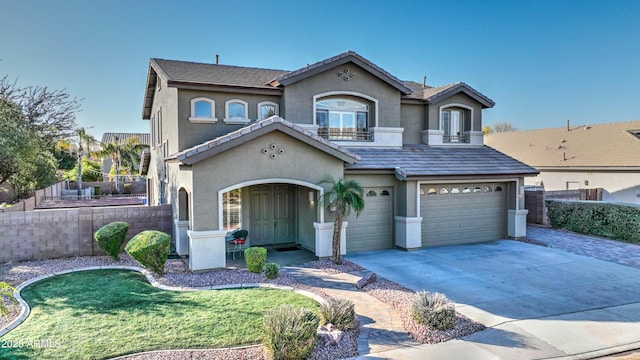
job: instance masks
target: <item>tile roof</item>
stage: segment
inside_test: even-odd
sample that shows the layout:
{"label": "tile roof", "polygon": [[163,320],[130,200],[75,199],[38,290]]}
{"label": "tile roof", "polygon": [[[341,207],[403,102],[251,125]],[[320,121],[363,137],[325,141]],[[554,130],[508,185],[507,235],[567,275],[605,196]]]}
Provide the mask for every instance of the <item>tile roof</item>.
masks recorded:
{"label": "tile roof", "polygon": [[418,145],[406,145],[399,149],[361,148],[354,148],[349,150],[360,156],[360,162],[345,165],[345,170],[393,170],[401,178],[431,176],[480,176],[485,175],[489,176],[500,175],[536,175],[538,171],[525,164],[486,146],[440,146]]}
{"label": "tile roof", "polygon": [[254,138],[265,134],[272,131],[279,130],[308,144],[342,159],[347,162],[356,162],[359,158],[357,155],[297,125],[276,116],[275,116],[256,122],[235,131],[205,142],[169,156],[166,160],[170,160],[175,159],[184,164],[192,164],[241,144]]}
{"label": "tile roof", "polygon": [[114,133],[108,132],[103,134],[101,142],[104,143],[111,143],[115,141],[115,137],[117,136],[121,145],[129,139],[134,138],[138,138],[140,144],[145,145],[150,145],[151,141],[149,133]]}
{"label": "tile roof", "polygon": [[491,134],[485,137],[485,144],[537,168],[549,167],[560,168],[576,167],[585,168],[622,167],[640,167],[640,138],[629,131],[640,130],[640,121],[623,122],[573,126],[567,132],[567,127],[541,129]]}
{"label": "tile roof", "polygon": [[261,88],[268,88],[273,89],[274,87],[268,84],[271,80],[289,71],[283,70],[278,70],[235,66],[192,62],[160,59],[154,58],[150,60],[152,66],[168,80],[173,81],[212,85],[218,85]]}

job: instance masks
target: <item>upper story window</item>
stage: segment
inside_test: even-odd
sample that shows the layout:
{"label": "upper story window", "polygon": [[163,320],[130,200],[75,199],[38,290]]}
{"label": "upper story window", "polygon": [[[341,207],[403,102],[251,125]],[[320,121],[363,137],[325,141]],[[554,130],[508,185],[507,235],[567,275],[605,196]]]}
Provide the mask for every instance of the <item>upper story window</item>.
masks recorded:
{"label": "upper story window", "polygon": [[189,119],[191,122],[200,123],[214,123],[218,121],[215,117],[215,101],[211,99],[203,97],[199,97],[191,100],[191,111]]}
{"label": "upper story window", "polygon": [[258,105],[258,120],[262,120],[268,118],[272,116],[279,116],[279,106],[277,103],[271,102],[260,102]]}
{"label": "upper story window", "polygon": [[224,122],[230,124],[245,124],[249,122],[248,113],[248,103],[245,101],[237,99],[233,99],[225,102],[225,117]]}
{"label": "upper story window", "polygon": [[316,123],[318,126],[318,135],[331,140],[339,140],[372,141],[372,133],[369,128],[369,105],[354,100],[342,98],[332,98],[316,101]]}
{"label": "upper story window", "polygon": [[453,107],[441,109],[440,124],[440,130],[444,131],[443,138],[444,143],[469,143],[470,119],[469,110],[463,108]]}

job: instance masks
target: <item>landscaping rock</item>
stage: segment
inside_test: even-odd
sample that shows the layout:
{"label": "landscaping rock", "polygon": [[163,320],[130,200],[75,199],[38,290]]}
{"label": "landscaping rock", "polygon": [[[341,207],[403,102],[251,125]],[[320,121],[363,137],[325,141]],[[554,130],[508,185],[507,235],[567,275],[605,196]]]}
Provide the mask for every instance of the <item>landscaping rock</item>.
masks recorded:
{"label": "landscaping rock", "polygon": [[356,287],[360,290],[361,290],[367,285],[373,283],[377,281],[377,276],[374,272],[362,278],[357,282]]}
{"label": "landscaping rock", "polygon": [[318,340],[324,343],[324,346],[336,346],[340,342],[344,335],[344,331],[339,330],[333,325],[329,323],[325,326],[319,326],[317,332]]}

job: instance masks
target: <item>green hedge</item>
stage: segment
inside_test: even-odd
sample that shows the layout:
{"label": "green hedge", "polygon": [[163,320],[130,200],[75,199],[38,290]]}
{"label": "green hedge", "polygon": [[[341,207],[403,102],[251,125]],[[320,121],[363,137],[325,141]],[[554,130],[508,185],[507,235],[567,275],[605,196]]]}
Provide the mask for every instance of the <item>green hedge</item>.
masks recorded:
{"label": "green hedge", "polygon": [[560,228],[579,233],[596,235],[627,242],[634,243],[640,243],[640,207],[632,204],[625,204],[601,202],[585,201],[553,200],[545,200],[548,211],[548,216],[550,224],[553,228]]}
{"label": "green hedge", "polygon": [[147,230],[139,233],[131,239],[124,250],[134,259],[144,267],[157,274],[162,274],[164,270],[164,265],[167,259],[170,246],[171,239],[170,235],[160,231],[152,230]]}
{"label": "green hedge", "polygon": [[119,222],[110,223],[100,228],[94,233],[94,237],[100,247],[116,260],[118,260],[118,255],[125,240],[129,225],[127,222]]}
{"label": "green hedge", "polygon": [[247,268],[250,272],[257,273],[261,273],[265,265],[266,260],[267,256],[267,249],[262,247],[252,247],[245,249],[244,254]]}

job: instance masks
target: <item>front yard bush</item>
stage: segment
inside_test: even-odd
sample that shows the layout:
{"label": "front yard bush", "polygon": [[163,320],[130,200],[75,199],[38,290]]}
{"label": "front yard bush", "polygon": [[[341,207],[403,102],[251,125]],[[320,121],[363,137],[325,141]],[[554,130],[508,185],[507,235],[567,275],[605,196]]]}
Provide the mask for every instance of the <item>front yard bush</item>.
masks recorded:
{"label": "front yard bush", "polygon": [[279,275],[279,265],[275,263],[267,263],[265,266],[265,277],[268,279],[274,279],[278,277]]}
{"label": "front yard bush", "polygon": [[268,359],[291,360],[306,359],[311,353],[315,347],[317,331],[319,320],[315,313],[308,309],[285,304],[270,310],[264,314],[264,342]]}
{"label": "front yard bush", "polygon": [[324,325],[330,323],[339,329],[344,331],[354,329],[356,326],[356,316],[354,308],[354,304],[351,300],[339,298],[329,298],[326,302],[320,305],[320,309],[321,323]]}
{"label": "front yard bush", "polygon": [[99,229],[94,233],[94,237],[100,247],[117,261],[123,243],[124,243],[129,226],[127,222],[118,221],[107,224]]}
{"label": "front yard bush", "polygon": [[158,274],[162,274],[164,270],[164,266],[168,256],[171,239],[170,235],[160,231],[152,230],[146,230],[138,234],[131,239],[124,250],[134,259],[144,267],[153,272]]}
{"label": "front yard bush", "polygon": [[632,243],[640,243],[640,205],[587,201],[546,200],[549,221],[552,227],[564,229],[578,233],[596,235]]}
{"label": "front yard bush", "polygon": [[266,260],[267,256],[267,249],[262,247],[251,247],[244,250],[245,260],[246,264],[249,271],[255,273],[261,273],[265,265]]}
{"label": "front yard bush", "polygon": [[15,296],[16,289],[11,286],[7,283],[3,282],[0,282],[0,317],[9,314],[10,310],[9,305],[16,305],[18,302]]}
{"label": "front yard bush", "polygon": [[455,309],[454,305],[444,294],[438,293],[430,293],[426,291],[420,291],[416,293],[414,301],[412,305],[412,316],[415,321],[420,324],[428,325],[437,330],[444,330],[453,329],[455,326]]}

